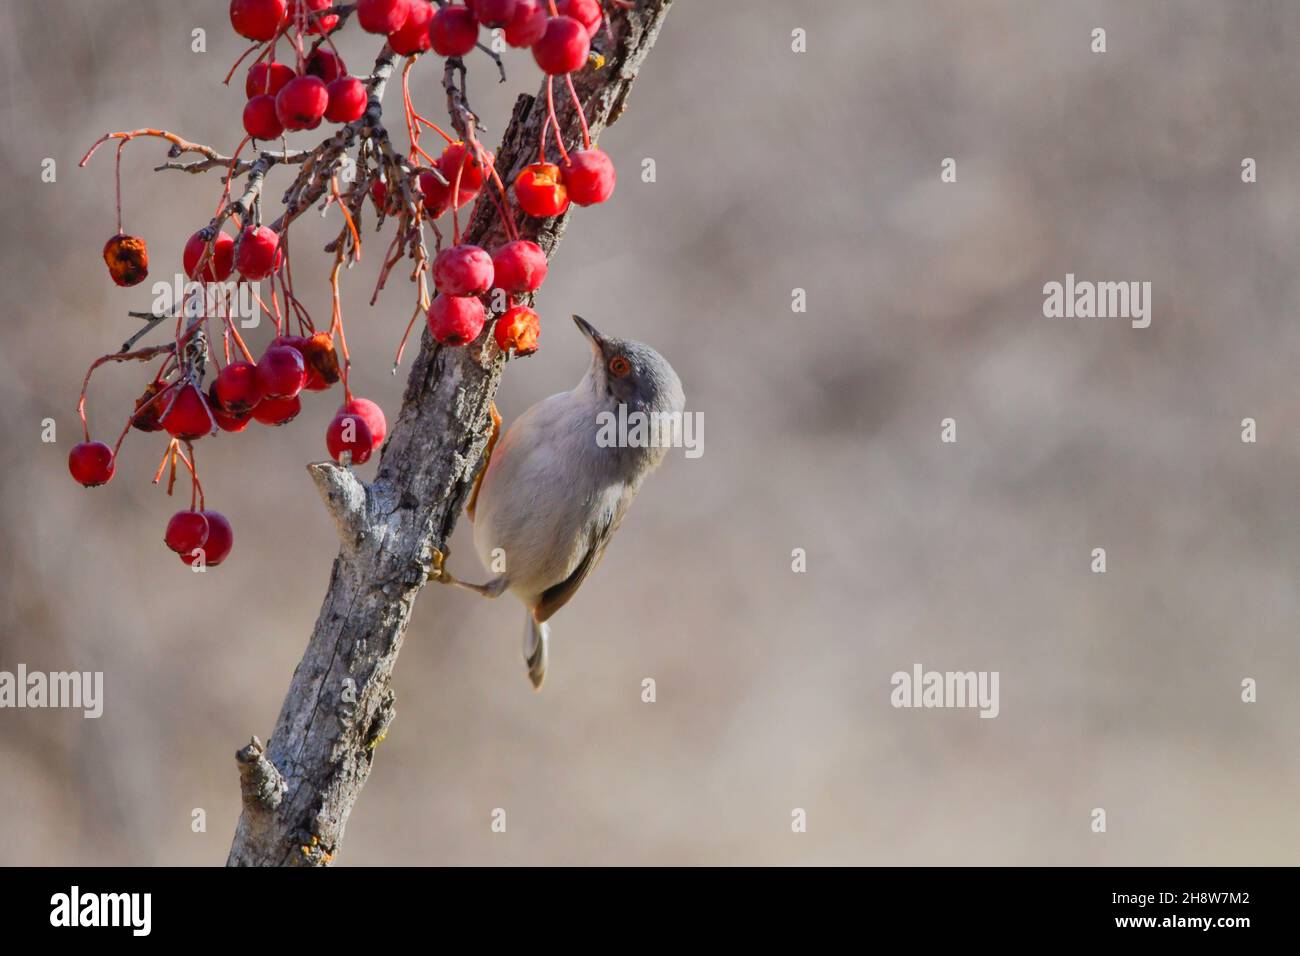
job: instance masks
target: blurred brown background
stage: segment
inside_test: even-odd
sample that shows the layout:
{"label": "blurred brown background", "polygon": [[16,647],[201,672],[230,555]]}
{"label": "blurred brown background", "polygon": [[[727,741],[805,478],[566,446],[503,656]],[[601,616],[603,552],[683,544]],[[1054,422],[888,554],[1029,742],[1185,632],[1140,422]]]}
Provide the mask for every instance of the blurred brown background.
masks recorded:
{"label": "blurred brown background", "polygon": [[[578,212],[540,299],[543,351],[510,367],[498,402],[507,419],[579,377],[587,354],[566,315],[654,344],[673,362],[706,426],[703,458],[672,457],[650,482],[596,575],[557,619],[550,678],[534,696],[520,668],[520,607],[430,587],[421,597],[397,673],[398,716],[348,828],[342,863],[1007,863],[1300,863],[1297,612],[1297,225],[1300,220],[1300,6],[1290,2],[758,2],[681,0],[618,123],[601,141],[621,170],[613,202]],[[233,520],[233,557],[206,575],[189,574],[159,540],[176,504],[148,482],[164,442],[133,432],[112,485],[84,492],[65,473],[84,367],[123,340],[151,296],[112,287],[98,255],[113,226],[112,148],[78,171],[79,156],[101,132],[153,124],[229,151],[238,139],[242,92],[219,81],[240,51],[221,0],[11,0],[0,8],[3,310],[0,403],[8,456],[0,475],[0,669],[105,671],[105,715],[0,710],[0,863],[222,863],[240,805],[233,750],[270,729],[324,592],[336,538],[302,466],[319,457],[337,394],[316,398],[293,425],[202,441],[199,453],[210,503]],[[185,238],[212,215],[220,181],[152,171],[165,149],[140,141],[124,154],[125,226],[149,240],[155,278],[173,273]],[[382,244],[371,238],[344,300],[357,389],[395,411],[402,382],[387,373],[412,294],[397,282],[374,310],[365,306]],[[1001,715],[892,709],[889,676],[912,667],[1001,671]],[[1042,318],[1042,284],[1065,276],[1154,283],[1154,324]],[[487,60],[472,61],[475,101],[495,141],[515,93],[536,89],[537,68],[517,51],[501,88]],[[114,436],[147,373],[135,366],[103,370],[91,391],[95,433]],[[329,315],[323,265],[300,251],[294,272],[317,316]],[[416,103],[439,115],[438,69],[416,70]],[[450,565],[466,579],[481,577],[463,522]],[[378,46],[352,26],[343,42],[359,72]],[[1089,572],[1091,548],[1107,548],[1109,573]],[[1109,833],[1090,833],[1091,808],[1107,808]],[[1242,678],[1259,680],[1259,703],[1239,702]],[[1259,420],[1258,445],[1238,440],[1245,416]],[[939,421],[957,419],[958,444],[940,444]],[[39,442],[44,417],[58,419],[58,444]],[[958,182],[939,183],[942,158],[957,158]],[[809,313],[791,314],[792,288],[807,289]],[[808,810],[808,833],[790,833],[793,807]],[[1258,160],[1259,183],[1240,182],[1245,156]],[[808,550],[808,573],[791,573],[792,548]],[[1089,52],[1095,26],[1107,29],[1108,53]],[[507,834],[489,832],[495,807],[508,810]],[[808,31],[808,53],[790,52],[794,27]],[[657,680],[658,702],[641,703],[642,678]],[[43,158],[57,159],[57,183],[40,181]],[[656,159],[657,183],[639,181],[644,157]],[[191,833],[191,810],[207,810],[207,832]],[[196,27],[207,29],[207,54],[189,50]]]}

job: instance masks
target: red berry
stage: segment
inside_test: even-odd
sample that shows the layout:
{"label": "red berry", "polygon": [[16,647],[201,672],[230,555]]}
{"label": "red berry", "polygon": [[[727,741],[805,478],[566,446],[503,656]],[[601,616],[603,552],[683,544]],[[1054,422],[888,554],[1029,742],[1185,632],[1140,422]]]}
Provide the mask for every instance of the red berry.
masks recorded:
{"label": "red berry", "polygon": [[329,101],[326,85],[319,77],[308,75],[297,77],[285,86],[276,97],[276,107],[277,117],[286,130],[312,129],[319,125]]}
{"label": "red berry", "polygon": [[590,40],[585,26],[576,19],[566,16],[550,17],[543,36],[531,46],[534,59],[544,72],[551,75],[560,75],[579,70],[585,65],[589,52]]}
{"label": "red berry", "polygon": [[325,113],[325,118],[332,123],[350,123],[360,118],[366,111],[368,100],[368,89],[360,79],[352,76],[344,76],[336,79],[327,86],[328,104]]}
{"label": "red berry", "polygon": [[279,268],[282,260],[282,253],[279,241],[281,236],[267,225],[244,230],[238,245],[236,260],[236,266],[243,277],[250,281],[259,281],[270,275]]}
{"label": "red berry", "polygon": [[266,350],[257,365],[258,379],[262,387],[263,399],[294,399],[304,387],[307,377],[304,360],[299,350],[287,345],[273,345]]}
{"label": "red berry", "polygon": [[194,440],[213,433],[218,429],[211,414],[206,399],[196,386],[187,383],[181,386],[177,392],[173,385],[172,393],[158,400],[171,405],[164,404],[165,411],[161,420],[164,428],[174,437],[189,440]]}
{"label": "red berry", "polygon": [[[436,219],[445,213],[450,207],[450,186],[442,183],[431,173],[421,173],[418,180],[423,198],[422,202],[430,217]],[[478,189],[470,190],[463,189],[458,193],[459,199],[457,208],[462,208],[473,202],[478,193]]]}
{"label": "red berry", "polygon": [[383,179],[376,177],[372,182],[370,188],[370,195],[375,205],[377,213],[386,211],[387,197],[387,186]]}
{"label": "red berry", "polygon": [[349,456],[348,461],[352,464],[363,464],[370,458],[373,451],[373,436],[365,420],[361,416],[339,411],[328,427],[326,434],[326,445],[330,455],[337,461],[344,462],[344,453]]}
{"label": "red berry", "polygon": [[439,343],[451,346],[461,346],[472,342],[480,334],[486,319],[485,309],[478,298],[438,295],[428,309],[427,321],[431,333]]}
{"label": "red berry", "polygon": [[490,28],[504,27],[509,23],[515,12],[518,0],[468,0],[468,5],[478,23]]}
{"label": "red berry", "polygon": [[[334,4],[334,0],[306,0],[306,32],[310,34],[328,33],[336,27],[340,18],[338,14],[331,14],[313,17],[309,14],[329,9]],[[303,0],[294,0],[292,14],[296,17],[303,4]]]}
{"label": "red berry", "polygon": [[274,96],[289,82],[296,76],[295,71],[284,62],[257,62],[248,69],[245,87],[246,97],[250,99],[258,95],[267,95]]}
{"label": "red berry", "polygon": [[563,179],[572,202],[584,207],[606,201],[614,191],[616,179],[615,167],[608,155],[600,149],[593,148],[569,153],[569,160],[562,168]]}
{"label": "red berry", "polygon": [[105,484],[112,478],[115,470],[115,462],[112,448],[101,442],[82,442],[73,447],[69,456],[69,471],[77,482],[86,487],[93,487]]}
{"label": "red berry", "polygon": [[415,0],[411,4],[407,20],[401,29],[389,34],[388,43],[395,52],[403,56],[409,56],[429,50],[431,43],[429,26],[434,14],[434,7],[425,0]]}
{"label": "red berry", "polygon": [[491,151],[483,150],[481,160],[466,149],[463,142],[457,141],[447,145],[439,158],[438,168],[449,184],[455,185],[458,171],[460,177],[459,184],[462,191],[471,190],[477,192],[483,185],[486,173],[485,165],[490,167],[495,158]]}
{"label": "red berry", "polygon": [[244,431],[252,419],[251,411],[233,412],[223,408],[216,392],[216,383],[215,380],[208,393],[209,408],[218,427],[222,431],[236,433]]}
{"label": "red berry", "polygon": [[505,353],[513,349],[516,355],[521,356],[531,354],[537,350],[540,333],[540,319],[536,312],[525,306],[520,305],[511,308],[498,319],[494,328],[494,337],[499,348]]}
{"label": "red berry", "polygon": [[199,281],[221,282],[230,277],[234,267],[234,239],[226,233],[217,233],[213,245],[212,253],[203,269],[202,278],[199,273],[199,264],[205,253],[209,240],[204,234],[205,230],[201,230],[190,237],[183,251],[183,264],[186,275],[192,280]]}
{"label": "red berry", "polygon": [[265,398],[252,410],[252,417],[260,423],[267,425],[282,425],[287,423],[297,416],[301,410],[301,401],[298,395],[291,398]]}
{"label": "red berry", "polygon": [[367,32],[387,35],[400,30],[407,20],[412,4],[411,0],[359,0],[356,10],[359,24]]}
{"label": "red berry", "polygon": [[465,55],[474,49],[477,42],[479,26],[470,10],[465,6],[457,4],[442,7],[434,15],[429,26],[429,31],[432,49],[440,55],[447,57],[457,57]]}
{"label": "red berry", "polygon": [[186,565],[192,565],[201,555],[206,566],[217,566],[227,558],[233,548],[233,530],[228,520],[218,512],[206,510],[201,512],[208,524],[208,536],[201,548],[200,555],[195,555],[192,550],[179,556]]}
{"label": "red berry", "polygon": [[261,401],[263,392],[257,366],[247,361],[231,363],[221,370],[213,384],[213,396],[221,410],[236,416],[252,409]]}
{"label": "red berry", "polygon": [[493,260],[485,250],[476,245],[462,244],[443,249],[434,259],[432,269],[435,288],[446,296],[464,296],[481,295],[493,286]]}
{"label": "red berry", "polygon": [[494,285],[509,293],[524,293],[536,291],[544,282],[548,269],[548,261],[540,246],[528,240],[516,240],[507,243],[498,248],[493,256]]}
{"label": "red berry", "polygon": [[589,39],[594,37],[600,26],[603,15],[599,0],[557,0],[556,6],[558,14],[573,18],[582,24],[586,29]]}
{"label": "red berry", "polygon": [[209,523],[203,512],[191,511],[180,511],[173,515],[166,526],[164,541],[168,548],[182,555],[188,555],[196,549],[203,547],[209,536]]}
{"label": "red berry", "polygon": [[141,238],[118,233],[109,239],[103,250],[103,256],[113,281],[120,287],[131,287],[143,281],[148,276],[148,257],[146,242]]}
{"label": "red berry", "polygon": [[549,163],[535,163],[524,168],[515,180],[515,192],[521,208],[529,215],[537,217],[548,217],[562,214],[570,206],[566,187],[562,180],[559,167]]}
{"label": "red berry", "polygon": [[364,420],[372,435],[372,450],[376,450],[382,445],[387,433],[386,419],[382,410],[378,404],[368,399],[360,398],[355,398],[340,407],[338,414],[346,414],[355,415]]}
{"label": "red berry", "polygon": [[283,136],[284,128],[278,117],[275,97],[270,95],[256,95],[247,102],[243,112],[243,124],[246,131],[254,140],[273,140]]}
{"label": "red berry", "polygon": [[346,66],[342,58],[327,47],[320,47],[307,58],[304,68],[305,74],[315,76],[327,84],[348,73]]}
{"label": "red berry", "polygon": [[272,39],[287,19],[287,0],[231,0],[230,9],[231,24],[237,33],[251,40],[264,41]]}
{"label": "red berry", "polygon": [[509,45],[516,48],[530,47],[544,35],[549,18],[545,6],[545,0],[517,0],[511,20],[505,27],[504,36]]}

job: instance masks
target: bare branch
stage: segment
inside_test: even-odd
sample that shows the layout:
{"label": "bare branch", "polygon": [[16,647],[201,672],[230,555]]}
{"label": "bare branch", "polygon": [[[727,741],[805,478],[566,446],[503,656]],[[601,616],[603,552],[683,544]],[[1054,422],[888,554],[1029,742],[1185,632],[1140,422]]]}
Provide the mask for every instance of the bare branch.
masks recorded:
{"label": "bare branch", "polygon": [[355,551],[370,529],[370,523],[367,490],[350,469],[329,461],[310,463],[306,468],[316,484],[318,490],[337,527],[344,550]]}
{"label": "bare branch", "polygon": [[280,773],[266,757],[263,745],[257,737],[253,735],[249,744],[236,753],[236,760],[239,766],[242,796],[245,807],[254,812],[271,811],[278,807],[286,790],[286,785]]}

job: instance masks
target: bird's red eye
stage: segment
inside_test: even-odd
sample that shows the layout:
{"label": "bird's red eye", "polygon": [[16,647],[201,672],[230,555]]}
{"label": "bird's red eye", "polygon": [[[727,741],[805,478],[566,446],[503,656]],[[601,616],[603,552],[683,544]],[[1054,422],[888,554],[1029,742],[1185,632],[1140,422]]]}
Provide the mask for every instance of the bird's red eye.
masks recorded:
{"label": "bird's red eye", "polygon": [[616,355],[610,361],[608,367],[610,372],[616,377],[621,378],[626,376],[631,370],[630,362],[623,355]]}

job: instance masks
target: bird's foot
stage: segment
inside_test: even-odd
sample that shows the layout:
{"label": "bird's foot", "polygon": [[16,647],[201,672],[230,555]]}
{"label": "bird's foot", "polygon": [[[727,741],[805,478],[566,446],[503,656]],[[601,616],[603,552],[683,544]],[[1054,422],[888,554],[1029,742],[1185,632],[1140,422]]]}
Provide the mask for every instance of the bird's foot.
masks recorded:
{"label": "bird's foot", "polygon": [[430,566],[426,572],[425,582],[436,581],[474,592],[486,597],[493,598],[498,596],[505,590],[506,578],[502,575],[484,584],[474,584],[462,581],[456,578],[445,566],[447,555],[441,551],[433,548],[433,556]]}
{"label": "bird's foot", "polygon": [[429,565],[425,571],[424,583],[434,580],[444,580],[443,576],[445,572],[444,568],[446,556],[443,552],[435,548],[432,552],[431,560]]}

